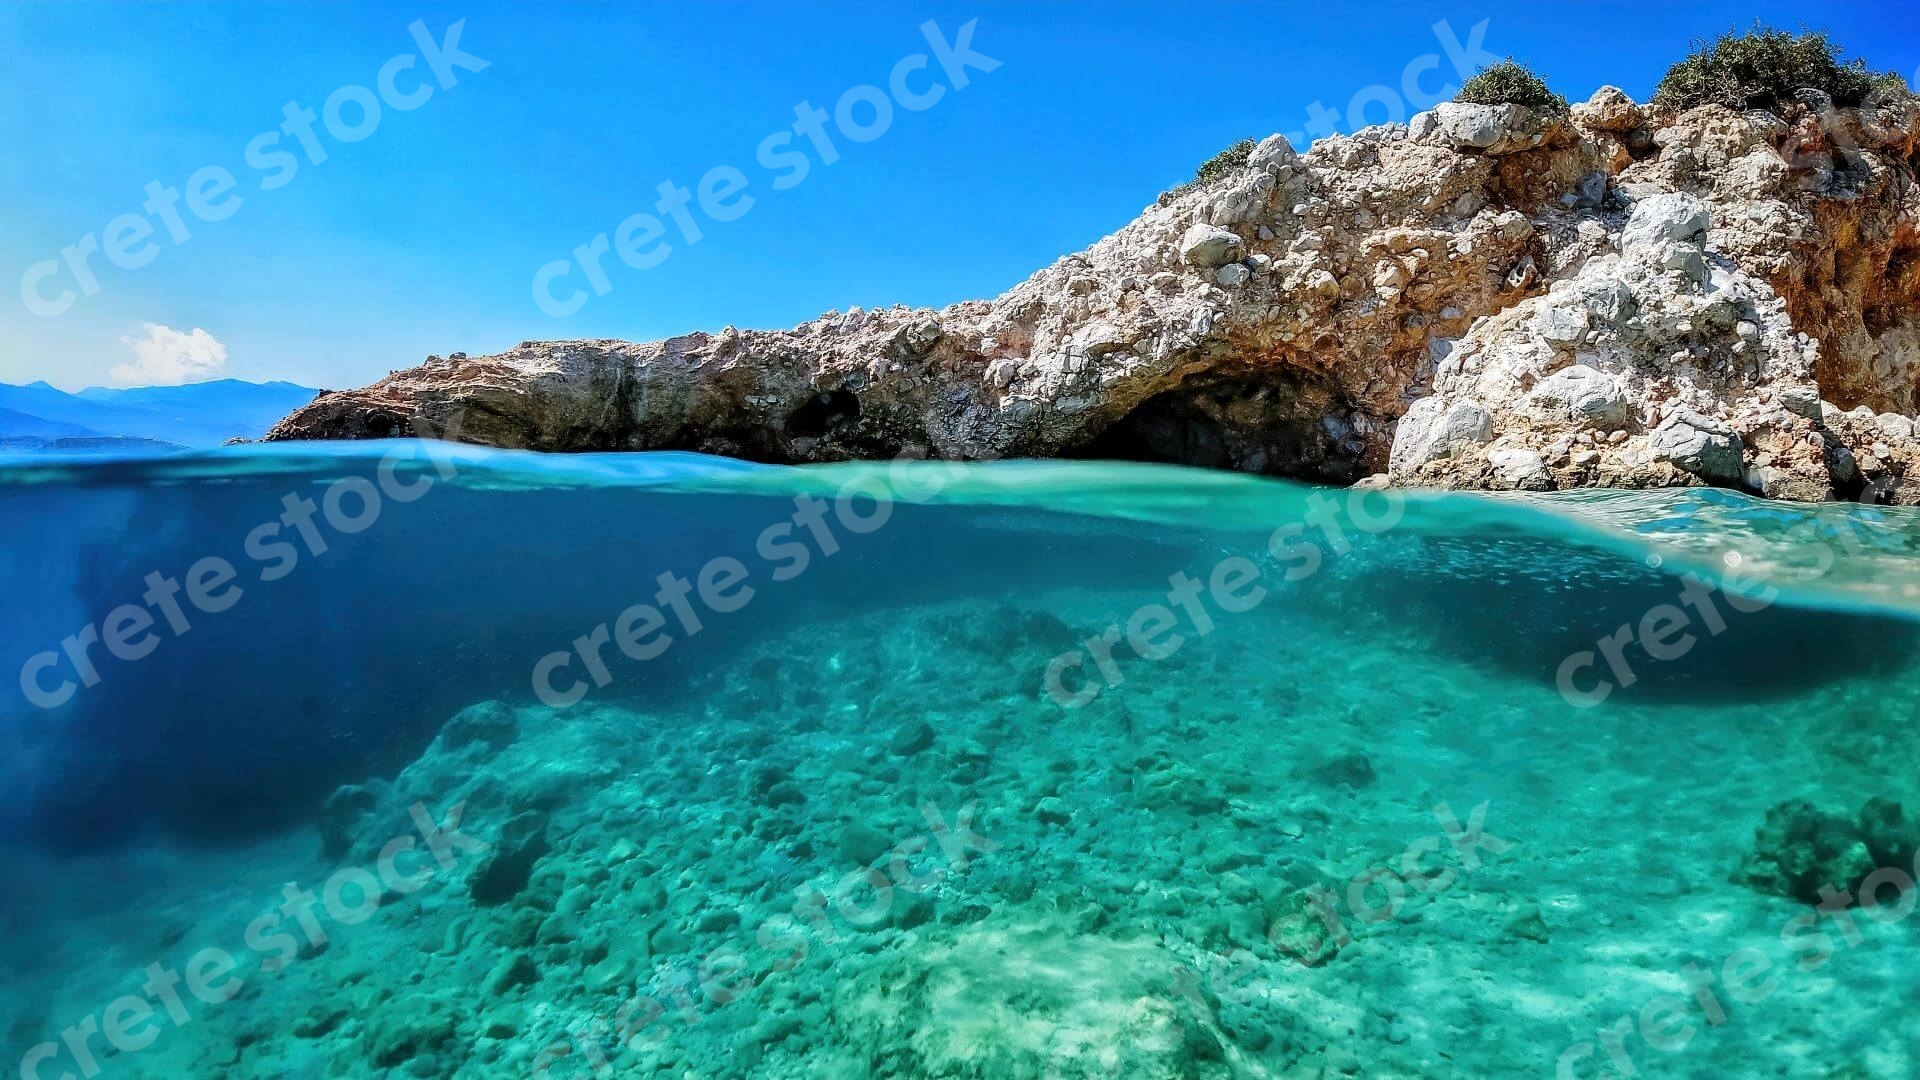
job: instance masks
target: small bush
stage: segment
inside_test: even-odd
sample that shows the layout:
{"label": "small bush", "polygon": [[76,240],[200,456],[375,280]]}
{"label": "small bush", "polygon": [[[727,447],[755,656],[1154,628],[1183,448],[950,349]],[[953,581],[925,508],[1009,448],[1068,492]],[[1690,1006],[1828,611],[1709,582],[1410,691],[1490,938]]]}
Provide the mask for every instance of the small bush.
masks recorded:
{"label": "small bush", "polygon": [[1457,102],[1487,105],[1511,104],[1524,106],[1549,116],[1564,117],[1570,114],[1570,106],[1566,98],[1554,92],[1540,76],[1527,67],[1510,58],[1484,69],[1466,81],[1455,96]]}
{"label": "small bush", "polygon": [[1233,144],[1201,165],[1197,171],[1193,183],[1205,183],[1223,176],[1246,165],[1256,147],[1256,143],[1251,139],[1244,139]]}
{"label": "small bush", "polygon": [[1174,197],[1192,190],[1200,185],[1222,177],[1247,164],[1256,146],[1255,140],[1244,139],[1231,145],[1201,165],[1197,171],[1193,180],[1169,190],[1163,197]]}
{"label": "small bush", "polygon": [[1871,90],[1867,100],[1879,102],[1896,101],[1902,99],[1914,99],[1918,96],[1903,77],[1896,72],[1890,71],[1873,76]]}
{"label": "small bush", "polygon": [[1871,72],[1863,59],[1842,63],[1841,52],[1823,32],[1808,31],[1796,34],[1757,24],[1745,33],[1729,32],[1710,44],[1703,44],[1669,71],[1656,90],[1654,105],[1679,111],[1707,104],[1719,104],[1737,111],[1758,109],[1778,112],[1796,101],[1802,90],[1822,91],[1836,107],[1855,108],[1871,97],[1910,93],[1898,74]]}

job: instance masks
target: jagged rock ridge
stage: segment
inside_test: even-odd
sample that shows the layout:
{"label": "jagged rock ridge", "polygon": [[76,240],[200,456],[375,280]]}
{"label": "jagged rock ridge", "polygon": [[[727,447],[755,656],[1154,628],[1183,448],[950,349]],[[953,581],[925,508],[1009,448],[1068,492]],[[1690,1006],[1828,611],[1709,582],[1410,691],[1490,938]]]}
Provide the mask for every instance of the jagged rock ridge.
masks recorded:
{"label": "jagged rock ridge", "polygon": [[545,450],[690,449],[784,463],[912,454],[970,458],[1088,456],[1172,461],[1343,483],[1385,471],[1393,482],[1477,489],[1720,484],[1798,500],[1842,496],[1920,502],[1920,454],[1910,417],[1920,406],[1920,107],[1778,115],[1707,107],[1665,116],[1605,87],[1561,122],[1515,106],[1445,104],[1412,120],[1322,140],[1302,157],[1279,135],[1262,141],[1244,168],[1154,205],[1120,231],[1042,270],[998,298],[933,309],[848,310],[781,332],[726,330],[640,344],[617,341],[528,342],[495,357],[434,359],[360,390],[326,394],[281,422],[268,438],[363,438],[410,434],[415,416],[440,424],[459,411],[464,440]]}

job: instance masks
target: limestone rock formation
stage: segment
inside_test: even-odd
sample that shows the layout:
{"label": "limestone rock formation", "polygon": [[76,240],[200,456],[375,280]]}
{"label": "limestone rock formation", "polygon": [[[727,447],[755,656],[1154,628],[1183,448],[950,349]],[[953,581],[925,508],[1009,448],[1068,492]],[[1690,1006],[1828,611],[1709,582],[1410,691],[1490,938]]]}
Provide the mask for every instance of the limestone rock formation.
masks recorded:
{"label": "limestone rock formation", "polygon": [[1115,234],[1038,272],[1000,297],[934,310],[847,310],[780,332],[725,330],[642,344],[613,341],[528,342],[494,357],[434,359],[360,390],[325,394],[271,431],[271,439],[387,437],[459,416],[460,439],[546,450],[689,449],[785,463],[910,454],[972,458],[1083,456],[1172,461],[1342,483],[1385,471],[1395,483],[1493,489],[1719,484],[1797,500],[1842,496],[1920,502],[1920,455],[1911,417],[1920,406],[1920,107],[1779,116],[1706,106],[1674,117],[1640,106],[1609,86],[1561,120],[1515,106],[1445,104],[1412,120],[1322,140],[1303,156],[1278,135],[1261,142],[1242,169],[1162,200]]}

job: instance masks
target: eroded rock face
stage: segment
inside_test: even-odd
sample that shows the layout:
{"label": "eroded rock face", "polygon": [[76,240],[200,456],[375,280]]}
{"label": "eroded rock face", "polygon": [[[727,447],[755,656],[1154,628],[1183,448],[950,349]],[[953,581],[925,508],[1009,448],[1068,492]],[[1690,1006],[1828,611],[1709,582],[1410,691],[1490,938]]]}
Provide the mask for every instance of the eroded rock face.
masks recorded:
{"label": "eroded rock face", "polygon": [[1304,156],[1273,135],[1236,172],[1148,208],[1130,225],[994,298],[941,309],[834,312],[786,332],[724,330],[641,344],[612,341],[529,342],[494,357],[434,359],[360,390],[326,394],[280,423],[268,438],[367,438],[443,430],[455,416],[461,440],[546,450],[689,449],[784,463],[914,454],[970,458],[1096,456],[1168,460],[1341,483],[1386,471],[1395,483],[1487,488],[1723,484],[1801,500],[1868,492],[1892,501],[1920,502],[1920,453],[1909,416],[1920,408],[1920,198],[1914,185],[1920,108],[1791,117],[1708,108],[1662,117],[1605,87],[1564,122],[1515,107],[1444,105],[1411,121],[1320,141]]}

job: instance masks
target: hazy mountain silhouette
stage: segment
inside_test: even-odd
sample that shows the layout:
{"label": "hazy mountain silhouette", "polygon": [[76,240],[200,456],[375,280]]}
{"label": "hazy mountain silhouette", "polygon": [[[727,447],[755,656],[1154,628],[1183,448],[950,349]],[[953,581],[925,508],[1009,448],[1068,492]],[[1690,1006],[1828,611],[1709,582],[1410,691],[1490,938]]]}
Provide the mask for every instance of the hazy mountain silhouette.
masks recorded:
{"label": "hazy mountain silhouette", "polygon": [[95,387],[70,394],[41,381],[22,386],[0,384],[0,439],[16,445],[27,438],[47,442],[62,438],[115,437],[152,440],[192,448],[216,446],[234,437],[257,438],[285,414],[312,400],[318,391],[284,382],[252,383],[229,379],[177,386],[116,389]]}

